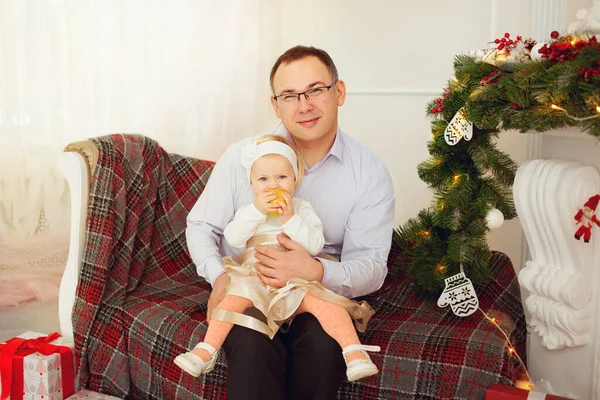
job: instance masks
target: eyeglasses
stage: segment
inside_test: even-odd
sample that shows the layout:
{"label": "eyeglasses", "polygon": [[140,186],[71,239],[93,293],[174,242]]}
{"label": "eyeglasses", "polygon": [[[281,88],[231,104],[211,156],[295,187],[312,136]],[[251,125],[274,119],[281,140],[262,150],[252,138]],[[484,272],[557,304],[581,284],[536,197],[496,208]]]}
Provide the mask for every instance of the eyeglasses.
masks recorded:
{"label": "eyeglasses", "polygon": [[285,93],[278,96],[274,96],[274,100],[283,104],[289,105],[296,104],[300,102],[300,96],[304,95],[305,99],[314,102],[321,101],[325,99],[325,95],[338,81],[333,81],[331,85],[325,86],[316,87],[301,93]]}

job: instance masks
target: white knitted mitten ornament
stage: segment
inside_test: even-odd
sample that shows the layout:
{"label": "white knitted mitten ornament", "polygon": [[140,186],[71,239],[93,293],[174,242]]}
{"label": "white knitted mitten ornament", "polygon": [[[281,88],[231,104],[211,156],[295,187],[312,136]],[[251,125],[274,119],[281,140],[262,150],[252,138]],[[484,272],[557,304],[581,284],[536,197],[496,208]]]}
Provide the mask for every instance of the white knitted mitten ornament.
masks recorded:
{"label": "white knitted mitten ornament", "polygon": [[475,312],[478,309],[479,305],[478,299],[474,288],[470,280],[466,278],[463,272],[461,272],[445,279],[445,288],[438,300],[437,305],[442,308],[450,305],[452,310],[457,316],[464,317],[468,316]]}

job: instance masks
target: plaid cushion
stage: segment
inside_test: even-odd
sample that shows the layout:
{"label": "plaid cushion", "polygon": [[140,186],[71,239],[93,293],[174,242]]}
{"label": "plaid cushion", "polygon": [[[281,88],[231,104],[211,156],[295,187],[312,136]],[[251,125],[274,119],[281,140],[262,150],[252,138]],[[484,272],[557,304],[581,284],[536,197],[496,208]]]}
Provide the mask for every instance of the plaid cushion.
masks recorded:
{"label": "plaid cushion", "polygon": [[[496,383],[512,386],[523,373],[516,358],[509,353],[508,346],[501,332],[488,321],[479,311],[465,318],[455,316],[449,307],[443,308],[437,307],[437,298],[423,298],[417,295],[413,284],[395,270],[394,278],[391,274],[378,292],[364,297],[376,311],[366,332],[361,335],[361,343],[381,346],[381,353],[371,353],[370,357],[380,368],[380,374],[354,383],[344,382],[339,393],[340,399],[386,399],[399,398],[422,399],[484,399],[486,387]],[[526,328],[518,284],[509,258],[501,252],[492,252],[490,266],[492,278],[487,284],[476,286],[481,310],[496,318],[507,333],[521,358],[525,361]],[[389,268],[397,268],[401,261],[398,247],[393,246],[388,261]]]}
{"label": "plaid cushion", "polygon": [[[111,135],[93,139],[101,152],[90,187],[85,251],[73,316],[79,381],[85,387],[117,396],[138,399],[203,399],[226,398],[226,366],[224,353],[220,352],[216,368],[206,376],[194,378],[184,373],[172,363],[173,358],[202,340],[206,331],[205,315],[210,286],[197,274],[189,256],[185,240],[185,218],[206,184],[214,163],[166,153],[155,141],[139,135]],[[378,292],[365,297],[376,311],[367,330],[361,337],[362,343],[381,345],[382,353],[371,353],[371,357],[381,370],[380,374],[354,383],[344,382],[339,393],[341,399],[440,398],[483,398],[485,389],[493,383],[511,385],[522,372],[509,354],[502,334],[478,312],[466,318],[455,317],[450,310],[437,307],[435,298],[424,300],[416,295],[412,284],[400,273],[393,273]],[[502,253],[494,252],[490,264],[493,276],[488,284],[476,287],[482,309],[500,318],[520,355],[525,355],[525,324],[518,286],[510,260]],[[398,249],[393,246],[389,260],[390,270],[398,269],[402,262]]]}

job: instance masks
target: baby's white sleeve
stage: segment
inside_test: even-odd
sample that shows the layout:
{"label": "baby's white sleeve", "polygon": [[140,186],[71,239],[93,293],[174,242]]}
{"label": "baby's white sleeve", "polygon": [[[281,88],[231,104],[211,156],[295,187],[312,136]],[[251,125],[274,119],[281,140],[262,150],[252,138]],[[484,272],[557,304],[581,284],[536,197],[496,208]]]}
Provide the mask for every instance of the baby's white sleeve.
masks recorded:
{"label": "baby's white sleeve", "polygon": [[309,202],[298,198],[294,198],[295,215],[283,225],[283,230],[290,238],[303,246],[312,256],[316,256],[323,249],[324,243],[324,239],[322,222]]}
{"label": "baby's white sleeve", "polygon": [[241,207],[236,213],[233,220],[227,224],[223,233],[226,240],[231,246],[239,248],[244,248],[247,242],[255,233],[259,225],[266,221],[267,215],[261,213],[253,204]]}

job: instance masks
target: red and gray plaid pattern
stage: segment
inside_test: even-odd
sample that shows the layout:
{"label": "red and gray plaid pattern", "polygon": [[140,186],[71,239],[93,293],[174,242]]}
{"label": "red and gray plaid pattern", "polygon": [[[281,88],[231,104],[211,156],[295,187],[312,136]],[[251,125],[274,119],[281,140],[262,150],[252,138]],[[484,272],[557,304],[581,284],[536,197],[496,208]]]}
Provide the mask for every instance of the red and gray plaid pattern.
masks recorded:
{"label": "red and gray plaid pattern", "polygon": [[[376,311],[366,332],[361,335],[361,343],[381,346],[382,352],[369,355],[380,368],[380,374],[355,383],[344,382],[339,393],[339,399],[484,399],[486,388],[495,383],[512,386],[524,374],[516,358],[509,353],[509,348],[501,333],[479,311],[465,318],[455,316],[449,307],[442,309],[437,306],[437,298],[424,299],[417,295],[413,285],[399,272],[393,279],[390,275],[379,291],[365,298]],[[492,278],[486,285],[476,286],[481,309],[500,321],[520,356],[525,361],[526,328],[518,284],[511,261],[504,253],[492,252],[490,266]],[[401,255],[398,248],[393,246],[388,261],[389,268],[398,268],[401,263]]]}
{"label": "red and gray plaid pattern", "polygon": [[[197,273],[188,253],[185,237],[185,219],[207,182],[214,163],[166,153],[155,141],[140,135],[112,135],[93,139],[101,152],[92,180],[88,208],[85,251],[73,316],[77,363],[80,383],[89,389],[131,399],[226,399],[226,366],[224,353],[220,352],[216,369],[204,377],[194,378],[184,373],[172,363],[173,358],[202,340],[206,331],[205,314],[210,287]],[[379,375],[354,383],[344,382],[338,394],[341,399],[441,398],[483,398],[485,389],[493,383],[511,385],[522,372],[509,354],[502,336],[479,312],[463,319],[453,315],[450,310],[437,308],[436,299],[423,300],[414,294],[412,285],[400,273],[389,276],[382,289],[366,298],[376,312],[361,339],[363,343],[382,346],[382,353],[372,353],[371,357],[381,370]],[[481,309],[503,314],[511,338],[522,358],[525,353],[525,324],[518,286],[510,261],[504,254],[495,252],[491,260],[492,280],[486,285],[477,287]],[[390,270],[401,266],[401,254],[394,246],[389,259]]]}

